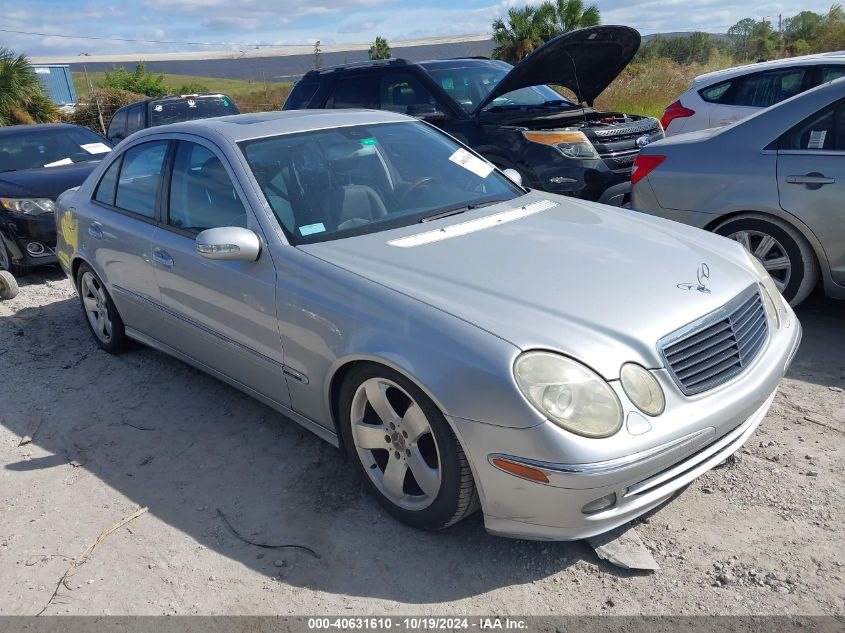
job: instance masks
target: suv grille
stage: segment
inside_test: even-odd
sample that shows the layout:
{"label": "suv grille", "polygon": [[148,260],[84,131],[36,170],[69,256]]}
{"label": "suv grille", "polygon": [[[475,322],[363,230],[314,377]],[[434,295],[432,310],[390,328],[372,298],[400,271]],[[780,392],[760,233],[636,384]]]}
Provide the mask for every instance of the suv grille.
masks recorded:
{"label": "suv grille", "polygon": [[658,342],[658,347],[673,378],[685,395],[698,394],[722,384],[741,373],[756,357],[766,340],[768,333],[768,325],[764,307],[758,288],[753,285],[723,307],[667,336]]}

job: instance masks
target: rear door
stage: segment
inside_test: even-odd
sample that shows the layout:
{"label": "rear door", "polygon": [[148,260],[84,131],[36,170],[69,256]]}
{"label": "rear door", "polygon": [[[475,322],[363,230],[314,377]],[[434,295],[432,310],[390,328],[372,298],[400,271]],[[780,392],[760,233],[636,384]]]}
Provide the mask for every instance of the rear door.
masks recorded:
{"label": "rear door", "polygon": [[245,197],[225,158],[216,147],[201,140],[179,140],[173,154],[163,195],[162,221],[153,238],[152,257],[160,298],[169,327],[162,333],[162,342],[208,367],[283,405],[290,401],[283,369],[283,354],[275,307],[275,268],[267,249],[263,249],[257,262],[210,260],[201,257],[196,250],[195,236],[204,229],[228,226],[246,227],[256,232],[263,241],[261,230],[250,209],[242,202]]}
{"label": "rear door", "polygon": [[151,335],[156,330],[158,290],[151,265],[151,241],[156,228],[156,213],[162,182],[162,172],[169,146],[169,141],[151,141],[133,146],[121,154],[104,173],[96,188],[91,202],[98,211],[89,218],[83,218],[80,228],[87,252],[93,256],[97,271],[106,283],[126,326]]}
{"label": "rear door", "polygon": [[845,98],[821,109],[794,127],[779,140],[777,175],[781,207],[796,216],[812,230],[821,243],[830,265],[832,278],[838,285],[845,285],[845,211],[842,206],[845,199]]}
{"label": "rear door", "polygon": [[731,80],[728,89],[719,96],[710,113],[710,128],[728,125],[806,90],[809,84],[811,73],[808,67],[771,70],[748,74]]}

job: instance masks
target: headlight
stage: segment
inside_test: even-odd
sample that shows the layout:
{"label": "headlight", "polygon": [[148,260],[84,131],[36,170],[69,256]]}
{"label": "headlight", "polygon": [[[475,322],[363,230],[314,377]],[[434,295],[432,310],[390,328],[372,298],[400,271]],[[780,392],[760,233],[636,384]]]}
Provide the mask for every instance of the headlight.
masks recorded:
{"label": "headlight", "polygon": [[52,200],[44,198],[0,198],[0,205],[8,212],[18,215],[35,216],[47,213],[53,213],[55,209],[55,205]]}
{"label": "headlight", "polygon": [[598,159],[599,156],[592,144],[582,132],[573,130],[552,130],[548,131],[524,131],[523,134],[526,139],[532,142],[554,146],[566,156],[571,158],[586,159]]}
{"label": "headlight", "polygon": [[626,363],[622,367],[620,375],[621,384],[625,393],[634,405],[644,413],[650,416],[656,416],[661,414],[665,407],[665,399],[663,391],[658,382],[650,372],[639,365],[632,363]]}
{"label": "headlight", "polygon": [[611,436],[621,428],[623,416],[620,403],[615,393],[605,380],[583,365],[560,355],[544,352],[528,352],[521,355],[515,363],[514,372],[518,386],[528,400],[554,423],[571,432],[588,437],[599,438]]}
{"label": "headlight", "polygon": [[776,329],[780,327],[780,314],[785,308],[784,300],[773,280],[768,272],[759,260],[751,254],[747,254],[759,277],[761,294],[769,323],[770,329]]}

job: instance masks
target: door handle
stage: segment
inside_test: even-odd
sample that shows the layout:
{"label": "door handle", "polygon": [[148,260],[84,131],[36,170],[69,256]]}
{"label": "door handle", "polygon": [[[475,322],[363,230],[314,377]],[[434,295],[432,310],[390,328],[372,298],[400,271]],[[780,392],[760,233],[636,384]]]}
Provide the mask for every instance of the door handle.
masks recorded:
{"label": "door handle", "polygon": [[100,240],[103,239],[104,235],[102,228],[100,224],[95,222],[89,225],[88,230],[88,234],[94,239]]}
{"label": "door handle", "polygon": [[835,178],[827,177],[820,173],[814,172],[804,175],[790,175],[786,177],[786,182],[792,184],[815,185],[815,188],[828,184],[832,184],[836,182]]}
{"label": "door handle", "polygon": [[165,251],[159,248],[155,248],[153,251],[153,258],[154,262],[158,264],[167,268],[174,268],[174,261],[172,257]]}

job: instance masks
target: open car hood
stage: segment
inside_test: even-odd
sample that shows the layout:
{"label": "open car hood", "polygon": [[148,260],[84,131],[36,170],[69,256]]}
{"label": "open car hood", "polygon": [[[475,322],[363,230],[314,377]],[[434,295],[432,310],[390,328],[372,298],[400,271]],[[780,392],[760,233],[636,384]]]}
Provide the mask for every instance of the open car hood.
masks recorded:
{"label": "open car hood", "polygon": [[579,101],[591,104],[607,87],[629,63],[638,50],[641,40],[640,33],[631,27],[610,25],[584,28],[559,35],[536,49],[516,65],[493,89],[474,111],[478,113],[495,99],[509,92],[522,88],[545,84],[555,84],[568,88],[578,97]]}

